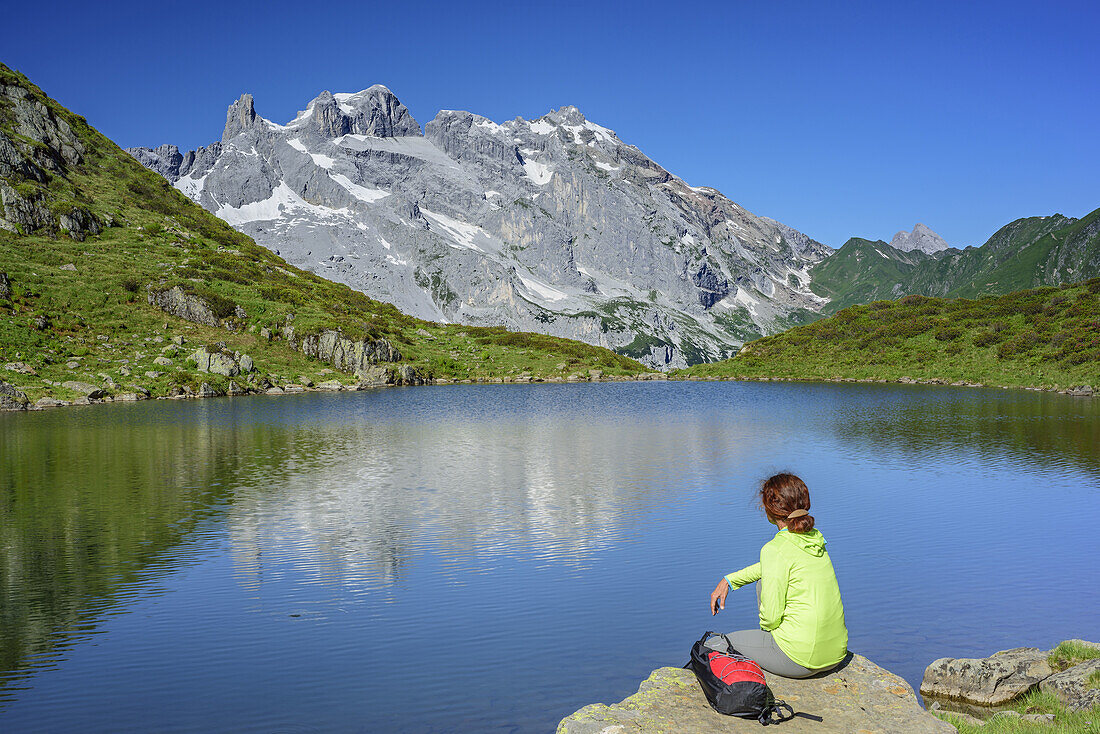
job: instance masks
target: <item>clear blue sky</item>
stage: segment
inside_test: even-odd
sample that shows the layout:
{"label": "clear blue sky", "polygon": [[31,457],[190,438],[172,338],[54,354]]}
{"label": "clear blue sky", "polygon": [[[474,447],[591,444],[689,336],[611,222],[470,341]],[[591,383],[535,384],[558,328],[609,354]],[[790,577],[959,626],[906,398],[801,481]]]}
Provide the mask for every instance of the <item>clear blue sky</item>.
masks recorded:
{"label": "clear blue sky", "polygon": [[243,92],[253,93],[259,114],[283,123],[322,90],[354,91],[379,82],[391,87],[423,126],[440,109],[467,109],[499,121],[572,104],[693,185],[712,185],[753,212],[774,217],[836,247],[853,235],[888,239],[898,230],[923,221],[955,245],[980,244],[1001,225],[1018,217],[1059,212],[1078,217],[1100,206],[1100,5],[1096,2],[757,2],[337,2],[122,2],[47,2],[8,4],[1,58],[123,146],[175,143],[185,150],[220,138],[226,107]]}

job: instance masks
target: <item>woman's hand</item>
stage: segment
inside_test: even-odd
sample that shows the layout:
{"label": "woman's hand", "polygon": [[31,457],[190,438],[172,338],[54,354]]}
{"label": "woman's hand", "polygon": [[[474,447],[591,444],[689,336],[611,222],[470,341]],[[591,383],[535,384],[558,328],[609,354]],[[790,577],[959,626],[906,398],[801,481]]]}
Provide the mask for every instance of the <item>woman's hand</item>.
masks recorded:
{"label": "woman's hand", "polygon": [[724,609],[724,602],[730,590],[727,580],[723,577],[712,593],[710,599],[710,609],[713,617],[719,609]]}

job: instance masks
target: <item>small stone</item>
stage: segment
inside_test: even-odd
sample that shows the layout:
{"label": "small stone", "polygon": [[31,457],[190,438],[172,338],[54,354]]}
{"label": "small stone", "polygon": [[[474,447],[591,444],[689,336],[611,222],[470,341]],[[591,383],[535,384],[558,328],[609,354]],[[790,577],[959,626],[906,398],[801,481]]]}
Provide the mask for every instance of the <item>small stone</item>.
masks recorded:
{"label": "small stone", "polygon": [[65,271],[75,271],[76,269],[75,264],[71,263],[63,265],[58,269]]}
{"label": "small stone", "polygon": [[164,373],[156,371],[146,371],[144,374],[147,378],[152,379],[157,379],[163,375]]}
{"label": "small stone", "polygon": [[81,363],[75,360],[71,360],[66,363],[66,368],[70,370],[74,370],[81,367]]}
{"label": "small stone", "polygon": [[125,377],[131,376],[132,372],[128,367],[123,366],[118,369],[118,374]]}
{"label": "small stone", "polygon": [[161,366],[170,366],[174,363],[172,360],[164,356],[160,356],[153,360],[154,364]]}
{"label": "small stone", "polygon": [[171,341],[176,345],[183,346],[186,342],[185,338],[180,335],[176,335],[171,338]]}
{"label": "small stone", "polygon": [[306,387],[313,387],[314,383],[309,377],[302,375],[298,375],[298,383]]}

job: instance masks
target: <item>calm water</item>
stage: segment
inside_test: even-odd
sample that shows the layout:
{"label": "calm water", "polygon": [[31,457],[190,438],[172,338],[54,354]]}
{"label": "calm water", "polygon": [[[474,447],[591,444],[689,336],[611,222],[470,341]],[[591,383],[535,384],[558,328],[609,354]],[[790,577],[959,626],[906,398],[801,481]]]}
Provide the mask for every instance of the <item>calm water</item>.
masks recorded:
{"label": "calm water", "polygon": [[[103,406],[0,417],[0,732],[164,732],[547,732],[563,716],[590,702],[621,700],[653,667],[683,664],[692,640],[714,624],[707,611],[709,593],[722,574],[752,562],[773,531],[753,504],[754,483],[777,468],[804,476],[841,582],[853,648],[917,684],[925,665],[938,656],[983,655],[1020,644],[1047,647],[1067,637],[1100,638],[1100,593],[1095,522],[1100,513],[1100,401],[1037,393],[889,386],[705,383],[473,386]],[[717,624],[722,630],[755,626],[754,598],[749,590],[732,595]]]}

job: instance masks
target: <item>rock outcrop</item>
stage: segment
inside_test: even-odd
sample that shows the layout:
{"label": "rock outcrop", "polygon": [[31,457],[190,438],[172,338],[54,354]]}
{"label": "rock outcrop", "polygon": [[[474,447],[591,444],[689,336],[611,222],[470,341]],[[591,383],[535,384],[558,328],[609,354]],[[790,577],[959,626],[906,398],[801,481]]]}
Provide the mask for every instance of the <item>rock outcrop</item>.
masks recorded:
{"label": "rock outcrop", "polygon": [[951,699],[981,706],[997,706],[1005,704],[1035,687],[1054,672],[1047,661],[1048,653],[1037,648],[1024,647],[998,652],[988,658],[974,659],[940,658],[926,668],[920,690],[922,695],[935,698]]}
{"label": "rock outcrop", "polygon": [[1090,676],[1100,675],[1100,659],[1093,659],[1079,663],[1047,678],[1039,684],[1041,690],[1051,692],[1071,711],[1100,705],[1100,688],[1093,687],[1089,682]]}
{"label": "rock outcrop", "polygon": [[[769,675],[768,682],[777,698],[787,701],[795,710],[822,717],[820,722],[798,717],[780,725],[781,731],[791,734],[851,734],[858,732],[889,734],[954,734],[956,728],[921,708],[911,687],[902,679],[859,655],[854,655],[842,668],[820,677],[796,680]],[[614,705],[594,704],[585,707],[560,722],[557,734],[652,734],[671,732],[679,734],[712,734],[761,731],[758,721],[720,715],[710,708],[692,672],[677,668],[660,668],[641,684],[638,693]]]}
{"label": "rock outcrop", "polygon": [[149,289],[148,300],[149,304],[161,309],[167,313],[194,323],[217,327],[222,326],[223,321],[215,311],[214,307],[205,299],[197,295],[185,292],[179,285],[171,288],[160,290],[153,288]]}
{"label": "rock outcrop", "polygon": [[27,409],[29,402],[25,392],[8,383],[0,381],[0,410],[23,410]]}

